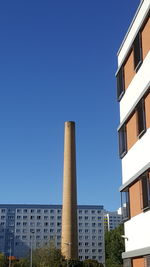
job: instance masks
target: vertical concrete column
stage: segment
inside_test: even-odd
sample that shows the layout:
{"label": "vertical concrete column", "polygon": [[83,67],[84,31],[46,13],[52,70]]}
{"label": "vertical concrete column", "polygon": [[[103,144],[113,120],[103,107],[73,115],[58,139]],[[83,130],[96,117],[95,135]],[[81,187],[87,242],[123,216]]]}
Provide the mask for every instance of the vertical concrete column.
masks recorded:
{"label": "vertical concrete column", "polygon": [[70,121],[65,123],[64,148],[64,165],[63,188],[63,196],[62,219],[62,231],[61,246],[61,250],[62,254],[67,258],[65,259],[77,259],[78,257],[78,241],[77,218],[77,200],[76,177],[76,160],[75,137],[75,123]]}

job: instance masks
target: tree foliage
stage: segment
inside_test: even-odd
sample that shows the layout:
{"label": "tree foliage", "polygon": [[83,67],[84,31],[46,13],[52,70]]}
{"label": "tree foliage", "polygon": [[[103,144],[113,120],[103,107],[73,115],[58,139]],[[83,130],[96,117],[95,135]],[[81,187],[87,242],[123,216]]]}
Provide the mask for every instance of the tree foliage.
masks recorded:
{"label": "tree foliage", "polygon": [[125,248],[124,245],[124,239],[120,236],[124,234],[124,227],[122,223],[120,226],[113,230],[109,231],[108,230],[105,234],[105,249],[106,263],[106,267],[121,267],[122,265],[122,259],[121,255]]}
{"label": "tree foliage", "polygon": [[104,265],[103,264],[98,262],[97,260],[87,259],[88,260],[84,260],[83,263],[83,267],[104,267]]}
{"label": "tree foliage", "polygon": [[[34,250],[33,249],[32,258],[32,266],[35,267],[104,267],[103,264],[98,262],[98,261],[90,259],[82,261],[81,261],[77,259],[71,259],[67,261],[62,255],[60,250],[55,248],[54,246],[46,246],[44,247],[38,248]],[[15,260],[11,262],[11,267],[29,267],[30,265],[30,256],[29,254],[28,258],[16,259]],[[4,255],[0,254],[0,267],[4,267],[8,266],[8,262],[5,264],[6,259]]]}

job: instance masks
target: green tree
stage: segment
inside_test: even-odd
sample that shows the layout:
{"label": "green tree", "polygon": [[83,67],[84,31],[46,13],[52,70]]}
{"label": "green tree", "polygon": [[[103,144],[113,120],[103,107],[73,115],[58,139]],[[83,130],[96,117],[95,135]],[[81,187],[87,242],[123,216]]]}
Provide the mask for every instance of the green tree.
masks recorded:
{"label": "green tree", "polygon": [[3,253],[0,253],[0,267],[3,267],[8,266],[8,261],[6,257]]}
{"label": "green tree", "polygon": [[121,255],[125,248],[124,245],[124,239],[120,236],[124,234],[124,227],[122,223],[120,226],[113,230],[109,231],[108,230],[105,234],[105,249],[106,263],[106,267],[121,267],[122,265],[122,259]]}
{"label": "green tree", "polygon": [[83,263],[83,267],[104,267],[104,265],[103,264],[98,262],[97,260],[87,259],[88,260],[84,260]]}
{"label": "green tree", "polygon": [[53,247],[47,246],[45,247],[39,248],[34,251],[33,252],[33,267],[60,267],[64,266],[65,260],[63,256],[61,254],[60,250]]}

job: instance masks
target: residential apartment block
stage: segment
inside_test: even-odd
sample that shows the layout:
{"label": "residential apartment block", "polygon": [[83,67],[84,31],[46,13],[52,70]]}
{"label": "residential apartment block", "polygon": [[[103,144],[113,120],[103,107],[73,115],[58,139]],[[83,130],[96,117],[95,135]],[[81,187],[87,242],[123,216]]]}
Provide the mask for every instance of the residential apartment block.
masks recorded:
{"label": "residential apartment block", "polygon": [[105,231],[108,231],[113,230],[117,227],[122,223],[122,216],[120,213],[119,215],[117,211],[111,212],[106,211],[106,213],[104,215],[104,227]]}
{"label": "residential apartment block", "polygon": [[139,6],[124,39],[118,52],[118,70],[116,75],[117,77],[118,101],[120,102],[120,124],[118,129],[119,135],[119,149],[120,157],[122,160],[122,184],[120,189],[122,196],[122,205],[124,209],[123,215],[125,230],[125,251],[122,256],[124,260],[124,266],[141,267],[150,266],[150,0],[143,0],[139,2]]}
{"label": "residential apartment block", "polygon": [[[32,244],[33,249],[38,247],[45,246],[49,244],[54,245],[58,248],[60,248],[61,239],[61,235],[62,205],[6,205],[0,205],[0,251],[8,255],[13,255],[19,258],[28,255]],[[90,258],[98,261],[104,263],[105,259],[104,238],[104,211],[103,206],[98,206],[92,205],[88,206],[86,205],[84,206],[78,206],[78,247],[79,259],[82,260]]]}

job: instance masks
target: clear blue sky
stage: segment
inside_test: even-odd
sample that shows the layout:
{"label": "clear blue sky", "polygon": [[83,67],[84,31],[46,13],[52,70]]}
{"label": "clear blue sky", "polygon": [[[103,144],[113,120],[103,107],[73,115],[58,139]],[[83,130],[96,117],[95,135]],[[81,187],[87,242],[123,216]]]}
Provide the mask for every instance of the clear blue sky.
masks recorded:
{"label": "clear blue sky", "polygon": [[136,10],[141,0],[112,1],[90,0],[61,0],[57,1],[45,0],[9,0],[0,2],[0,174],[1,182],[0,203],[23,203],[60,204],[62,200],[63,156],[64,121],[72,120],[76,122],[77,164],[78,204],[100,204],[109,210],[119,209],[120,203],[120,194],[118,189],[121,184],[121,165],[118,155],[118,148],[117,127],[119,123],[119,108],[116,98],[116,83],[115,74],[117,67],[117,59],[116,54]]}

